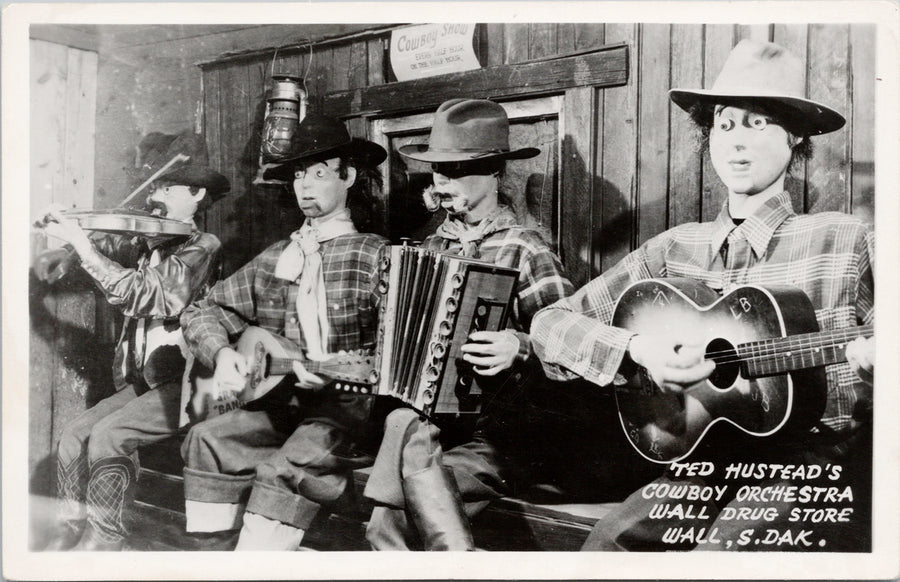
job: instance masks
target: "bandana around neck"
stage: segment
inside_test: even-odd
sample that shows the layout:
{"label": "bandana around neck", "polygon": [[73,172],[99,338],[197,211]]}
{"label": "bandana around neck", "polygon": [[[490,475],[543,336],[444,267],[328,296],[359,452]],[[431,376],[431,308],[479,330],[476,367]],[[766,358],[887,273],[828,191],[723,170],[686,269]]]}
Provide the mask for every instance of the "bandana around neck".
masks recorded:
{"label": "bandana around neck", "polygon": [[493,212],[475,225],[470,225],[461,220],[448,215],[436,231],[437,235],[445,239],[453,241],[459,241],[462,245],[461,255],[465,257],[478,258],[478,245],[484,238],[493,233],[510,228],[518,223],[515,215],[509,207],[501,205]]}
{"label": "bandana around neck", "polygon": [[300,229],[291,234],[291,243],[286,246],[279,257],[275,270],[275,277],[299,284],[296,307],[299,324],[307,345],[307,356],[311,359],[322,359],[326,355],[330,328],[327,318],[327,304],[322,266],[322,256],[319,250],[322,243],[343,235],[356,233],[357,231],[351,220],[349,210],[345,210],[325,220],[307,219]]}

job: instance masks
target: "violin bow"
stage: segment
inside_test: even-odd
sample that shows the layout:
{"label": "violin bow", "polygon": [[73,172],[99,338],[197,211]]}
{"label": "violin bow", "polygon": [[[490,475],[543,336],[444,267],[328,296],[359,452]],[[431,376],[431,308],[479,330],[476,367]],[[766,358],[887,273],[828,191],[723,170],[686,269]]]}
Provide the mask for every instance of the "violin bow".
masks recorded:
{"label": "violin bow", "polygon": [[135,196],[149,184],[161,175],[173,165],[181,161],[188,161],[191,157],[185,154],[179,153],[171,159],[162,167],[141,184],[120,203],[117,207],[123,207]]}

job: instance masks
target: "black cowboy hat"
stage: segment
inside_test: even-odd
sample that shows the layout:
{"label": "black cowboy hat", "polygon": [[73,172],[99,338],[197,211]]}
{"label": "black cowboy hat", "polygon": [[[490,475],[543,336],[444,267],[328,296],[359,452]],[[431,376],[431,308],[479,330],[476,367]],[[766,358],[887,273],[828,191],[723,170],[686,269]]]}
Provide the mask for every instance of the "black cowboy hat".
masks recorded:
{"label": "black cowboy hat", "polygon": [[402,155],[415,160],[434,163],[449,162],[460,162],[491,159],[529,159],[539,154],[541,150],[531,147],[511,151],[509,143],[509,120],[503,107],[493,101],[481,99],[452,99],[441,104],[435,113],[428,144],[412,144],[400,147],[399,151]]}
{"label": "black cowboy hat", "polygon": [[803,65],[799,59],[778,44],[743,40],[732,50],[711,89],[672,89],[669,93],[671,100],[687,112],[696,104],[735,104],[746,102],[775,105],[790,112],[791,121],[806,135],[825,134],[841,128],[845,123],[845,118],[832,108],[806,98],[804,89],[805,73]]}
{"label": "black cowboy hat", "polygon": [[335,157],[353,160],[356,167],[367,168],[376,167],[386,159],[387,153],[381,146],[373,142],[358,138],[352,138],[345,126],[340,120],[313,112],[309,112],[300,123],[291,140],[290,153],[282,162],[265,170],[263,176],[265,180],[278,179],[289,181],[293,179],[293,169],[297,162],[312,158],[331,158]]}
{"label": "black cowboy hat", "polygon": [[187,164],[162,174],[156,181],[188,186],[192,186],[205,188],[208,194],[213,200],[217,200],[224,196],[230,189],[230,182],[225,176],[213,170],[206,166],[194,164]]}

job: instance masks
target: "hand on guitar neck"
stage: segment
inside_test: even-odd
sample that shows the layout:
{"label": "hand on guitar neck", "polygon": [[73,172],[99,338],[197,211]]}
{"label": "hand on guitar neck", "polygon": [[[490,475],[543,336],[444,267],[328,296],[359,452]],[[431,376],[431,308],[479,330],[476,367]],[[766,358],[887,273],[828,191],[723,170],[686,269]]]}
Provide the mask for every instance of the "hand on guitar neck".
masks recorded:
{"label": "hand on guitar neck", "polygon": [[656,385],[665,391],[678,392],[709,377],[715,369],[715,363],[704,358],[706,346],[692,343],[683,343],[666,336],[650,334],[639,334],[632,337],[627,349],[629,355],[634,363],[644,368]]}

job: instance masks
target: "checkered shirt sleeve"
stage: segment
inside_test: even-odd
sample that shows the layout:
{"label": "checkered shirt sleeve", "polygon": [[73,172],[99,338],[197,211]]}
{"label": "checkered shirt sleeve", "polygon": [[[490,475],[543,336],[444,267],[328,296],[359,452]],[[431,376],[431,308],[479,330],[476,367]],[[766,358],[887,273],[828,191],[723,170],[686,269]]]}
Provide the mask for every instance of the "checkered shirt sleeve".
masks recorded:
{"label": "checkered shirt sleeve", "polygon": [[[618,297],[631,283],[649,278],[686,277],[699,281],[723,293],[741,285],[790,285],[803,291],[812,302],[820,329],[831,330],[872,323],[874,319],[874,277],[872,267],[874,236],[870,227],[855,217],[833,212],[797,216],[792,209],[789,195],[784,193],[769,200],[740,226],[735,228],[725,208],[714,222],[682,225],[658,235],[570,297],[544,309],[535,316],[532,326],[534,349],[550,377],[564,380],[578,375],[602,386],[613,384],[633,333],[609,326]],[[822,424],[838,431],[849,426],[855,403],[867,391],[846,363],[827,365],[828,398]],[[720,252],[723,242],[731,231],[739,228],[754,249],[748,261],[732,267],[722,259]]]}

